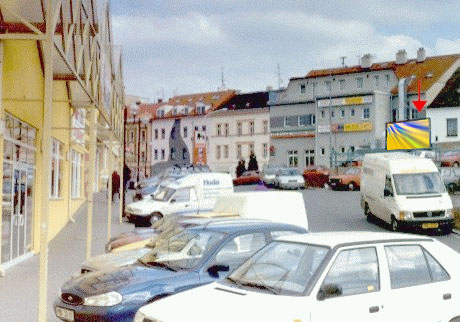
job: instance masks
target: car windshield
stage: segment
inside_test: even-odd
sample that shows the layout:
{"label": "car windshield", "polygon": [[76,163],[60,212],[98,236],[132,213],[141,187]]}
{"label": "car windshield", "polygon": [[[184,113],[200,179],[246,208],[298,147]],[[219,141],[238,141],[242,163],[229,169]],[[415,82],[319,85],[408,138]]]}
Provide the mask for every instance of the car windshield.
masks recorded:
{"label": "car windshield", "polygon": [[168,201],[174,193],[177,190],[165,187],[160,187],[156,193],[154,194],[153,199],[156,201]]}
{"label": "car windshield", "polygon": [[224,234],[216,232],[204,231],[193,231],[190,230],[182,232],[164,240],[156,242],[156,246],[148,253],[139,259],[140,262],[147,266],[161,266],[175,271],[185,269],[192,269],[200,262],[203,257],[208,255],[214,248],[217,243],[224,238]]}
{"label": "car windshield", "polygon": [[276,241],[271,243],[252,257],[230,275],[227,280],[241,287],[265,291],[279,295],[283,295],[302,296],[311,279],[326,256],[330,248],[324,246],[312,245],[280,241]]}
{"label": "car windshield", "polygon": [[347,169],[344,173],[345,174],[358,174],[360,173],[360,169],[356,168],[351,168]]}
{"label": "car windshield", "polygon": [[279,175],[286,176],[295,176],[299,175],[299,173],[297,169],[282,169],[284,170],[279,170]]}
{"label": "car windshield", "polygon": [[276,174],[276,171],[278,170],[274,169],[267,169],[263,172],[267,175],[272,175]]}
{"label": "car windshield", "polygon": [[441,193],[445,192],[445,188],[439,173],[437,172],[431,172],[427,173],[398,174],[393,175],[397,195],[407,195],[426,194]]}

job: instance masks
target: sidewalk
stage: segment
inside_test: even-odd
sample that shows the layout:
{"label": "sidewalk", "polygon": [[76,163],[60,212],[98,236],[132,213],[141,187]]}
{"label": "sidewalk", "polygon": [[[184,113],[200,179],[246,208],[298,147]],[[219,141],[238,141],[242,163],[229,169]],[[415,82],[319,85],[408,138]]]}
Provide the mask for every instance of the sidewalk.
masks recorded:
{"label": "sidewalk", "polygon": [[[49,244],[48,281],[48,322],[61,321],[55,317],[52,305],[58,294],[61,285],[74,273],[79,271],[80,265],[85,259],[86,249],[86,205],[74,217],[76,222],[67,224],[64,228]],[[0,277],[0,322],[33,322],[38,321],[38,290],[39,256],[35,255],[30,259],[9,269],[4,277]],[[107,239],[107,201],[105,193],[95,193],[94,202],[92,255],[104,253],[104,245]],[[132,230],[133,226],[124,222],[119,225],[118,220],[118,200],[112,204],[112,236],[122,232]]]}

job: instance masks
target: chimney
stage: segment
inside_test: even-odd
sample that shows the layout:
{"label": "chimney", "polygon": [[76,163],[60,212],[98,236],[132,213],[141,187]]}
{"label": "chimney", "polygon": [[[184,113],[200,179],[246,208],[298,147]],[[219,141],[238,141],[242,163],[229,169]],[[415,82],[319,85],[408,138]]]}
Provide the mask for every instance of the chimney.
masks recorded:
{"label": "chimney", "polygon": [[158,100],[158,103],[162,103],[163,101],[160,97]]}
{"label": "chimney", "polygon": [[371,54],[366,54],[362,56],[361,61],[361,67],[364,68],[370,68],[372,64]]}
{"label": "chimney", "polygon": [[396,64],[403,64],[407,63],[407,52],[403,49],[401,50],[399,50],[396,54]]}
{"label": "chimney", "polygon": [[420,47],[417,52],[417,62],[419,63],[424,61],[426,57],[426,50],[422,47]]}

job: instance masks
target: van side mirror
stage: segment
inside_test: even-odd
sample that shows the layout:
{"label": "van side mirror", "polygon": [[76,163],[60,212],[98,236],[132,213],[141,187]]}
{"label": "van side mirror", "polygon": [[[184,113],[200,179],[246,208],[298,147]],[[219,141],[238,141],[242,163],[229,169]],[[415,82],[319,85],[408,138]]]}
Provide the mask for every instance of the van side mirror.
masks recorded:
{"label": "van side mirror", "polygon": [[393,196],[393,195],[390,190],[386,189],[384,189],[384,197],[386,197]]}
{"label": "van side mirror", "polygon": [[231,269],[230,268],[228,265],[224,265],[216,264],[217,265],[213,265],[208,268],[207,271],[212,277],[219,278],[219,272],[227,272]]}
{"label": "van side mirror", "polygon": [[335,297],[342,295],[342,288],[337,284],[324,284],[320,289],[318,293],[317,298],[319,300],[324,300],[328,298]]}

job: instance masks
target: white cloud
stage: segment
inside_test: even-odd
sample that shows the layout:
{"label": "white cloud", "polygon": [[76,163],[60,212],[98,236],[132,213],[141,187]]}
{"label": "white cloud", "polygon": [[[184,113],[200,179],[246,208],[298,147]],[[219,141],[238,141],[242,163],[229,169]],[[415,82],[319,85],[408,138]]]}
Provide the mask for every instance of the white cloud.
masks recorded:
{"label": "white cloud", "polygon": [[436,41],[434,48],[434,53],[438,55],[450,54],[455,53],[460,53],[460,39],[452,40],[444,39],[439,37]]}

